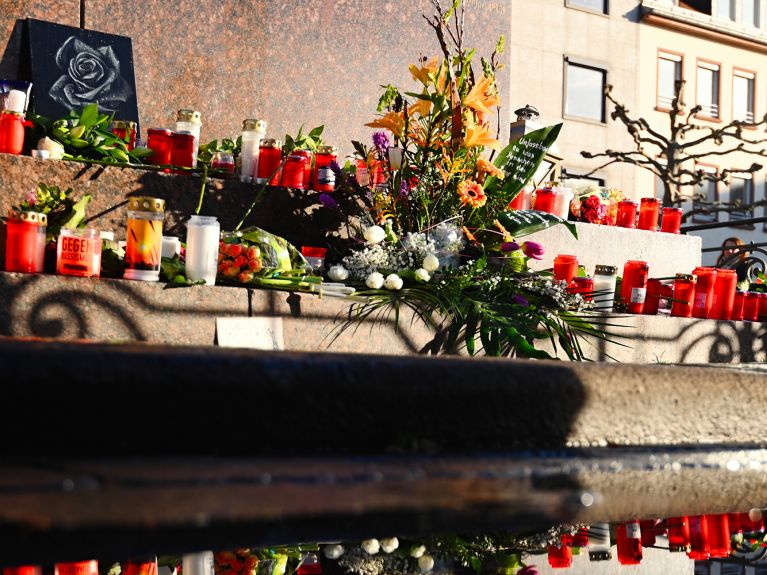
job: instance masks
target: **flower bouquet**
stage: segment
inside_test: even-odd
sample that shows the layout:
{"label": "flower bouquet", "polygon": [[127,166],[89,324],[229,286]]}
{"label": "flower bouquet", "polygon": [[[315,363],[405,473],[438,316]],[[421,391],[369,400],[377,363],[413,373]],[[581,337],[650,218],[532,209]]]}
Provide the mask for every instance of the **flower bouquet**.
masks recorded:
{"label": "flower bouquet", "polygon": [[578,220],[588,223],[616,226],[617,219],[618,203],[625,198],[623,192],[617,189],[604,189],[593,186],[580,191],[577,199],[573,201],[571,208],[572,213]]}

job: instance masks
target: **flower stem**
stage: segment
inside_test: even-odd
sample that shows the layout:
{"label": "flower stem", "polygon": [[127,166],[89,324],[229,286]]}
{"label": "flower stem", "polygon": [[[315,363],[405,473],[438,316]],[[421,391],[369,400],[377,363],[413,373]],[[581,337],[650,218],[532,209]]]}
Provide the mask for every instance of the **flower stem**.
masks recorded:
{"label": "flower stem", "polygon": [[195,215],[199,215],[201,210],[204,197],[208,180],[207,176],[208,168],[207,164],[203,164],[202,181],[200,191],[199,199],[197,207],[195,211]]}
{"label": "flower stem", "polygon": [[269,182],[282,168],[288,158],[283,158],[279,165],[271,175],[257,190],[253,201],[248,208],[242,218],[233,231],[238,232],[256,205],[259,201]]}

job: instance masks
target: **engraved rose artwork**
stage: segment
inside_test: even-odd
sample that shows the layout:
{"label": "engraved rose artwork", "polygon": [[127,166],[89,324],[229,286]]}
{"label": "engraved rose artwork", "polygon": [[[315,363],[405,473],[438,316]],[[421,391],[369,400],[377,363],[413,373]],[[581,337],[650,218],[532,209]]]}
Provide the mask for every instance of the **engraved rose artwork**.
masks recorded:
{"label": "engraved rose artwork", "polygon": [[63,73],[51,88],[49,94],[52,99],[69,108],[80,108],[89,103],[98,102],[100,107],[107,112],[113,112],[132,95],[133,91],[128,83],[120,74],[120,63],[111,46],[102,47],[95,49],[71,35],[57,51],[55,59],[57,65]]}

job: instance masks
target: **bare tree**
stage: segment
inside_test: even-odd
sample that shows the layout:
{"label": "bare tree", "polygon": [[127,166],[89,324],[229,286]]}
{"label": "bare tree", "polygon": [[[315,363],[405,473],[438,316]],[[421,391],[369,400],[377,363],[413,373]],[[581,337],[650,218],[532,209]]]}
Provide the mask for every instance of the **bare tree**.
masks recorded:
{"label": "bare tree", "polygon": [[[727,169],[714,173],[695,168],[695,163],[737,153],[765,155],[765,137],[748,137],[747,132],[767,124],[767,114],[758,123],[735,120],[717,127],[705,126],[694,121],[703,108],[697,104],[686,113],[683,98],[683,80],[675,84],[675,93],[669,113],[669,129],[667,134],[655,128],[643,117],[633,117],[627,107],[614,98],[610,84],[605,89],[605,96],[614,106],[611,118],[622,123],[634,141],[635,149],[627,151],[608,150],[602,153],[580,152],[583,157],[589,159],[606,159],[604,163],[590,172],[590,174],[616,163],[628,163],[650,171],[662,182],[664,188],[663,203],[667,205],[681,204],[695,196],[683,193],[684,188],[697,186],[705,181],[728,182],[731,173],[753,173],[762,169],[762,165],[754,162],[750,166],[737,169]],[[747,209],[757,205],[765,205],[765,201],[746,205],[739,201],[728,203],[712,202],[703,197],[696,197],[696,202],[701,206],[685,213],[685,219],[696,213],[732,212]]]}

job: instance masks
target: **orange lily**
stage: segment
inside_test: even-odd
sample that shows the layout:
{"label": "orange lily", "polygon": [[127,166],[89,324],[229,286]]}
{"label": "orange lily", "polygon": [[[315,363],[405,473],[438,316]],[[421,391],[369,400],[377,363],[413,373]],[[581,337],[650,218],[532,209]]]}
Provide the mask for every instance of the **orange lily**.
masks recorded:
{"label": "orange lily", "polygon": [[464,146],[468,148],[475,147],[489,147],[497,150],[501,150],[501,143],[490,135],[488,127],[485,125],[475,125],[473,121],[469,120],[466,129],[466,136],[464,142]]}
{"label": "orange lily", "polygon": [[496,91],[493,86],[493,78],[483,75],[482,79],[475,85],[463,100],[463,105],[482,113],[491,113],[491,106],[496,106],[500,104],[500,99]]}
{"label": "orange lily", "polygon": [[426,117],[428,116],[432,106],[432,102],[428,100],[419,98],[417,102],[411,106],[408,110],[409,115],[412,116],[414,112],[422,117]]}
{"label": "orange lily", "polygon": [[384,116],[364,125],[368,127],[386,129],[390,131],[397,138],[401,138],[404,127],[404,118],[402,113],[390,112]]}
{"label": "orange lily", "polygon": [[409,65],[409,69],[414,80],[419,81],[425,85],[428,85],[437,71],[438,67],[437,62],[437,57],[433,58],[426,64],[420,68],[414,64]]}

